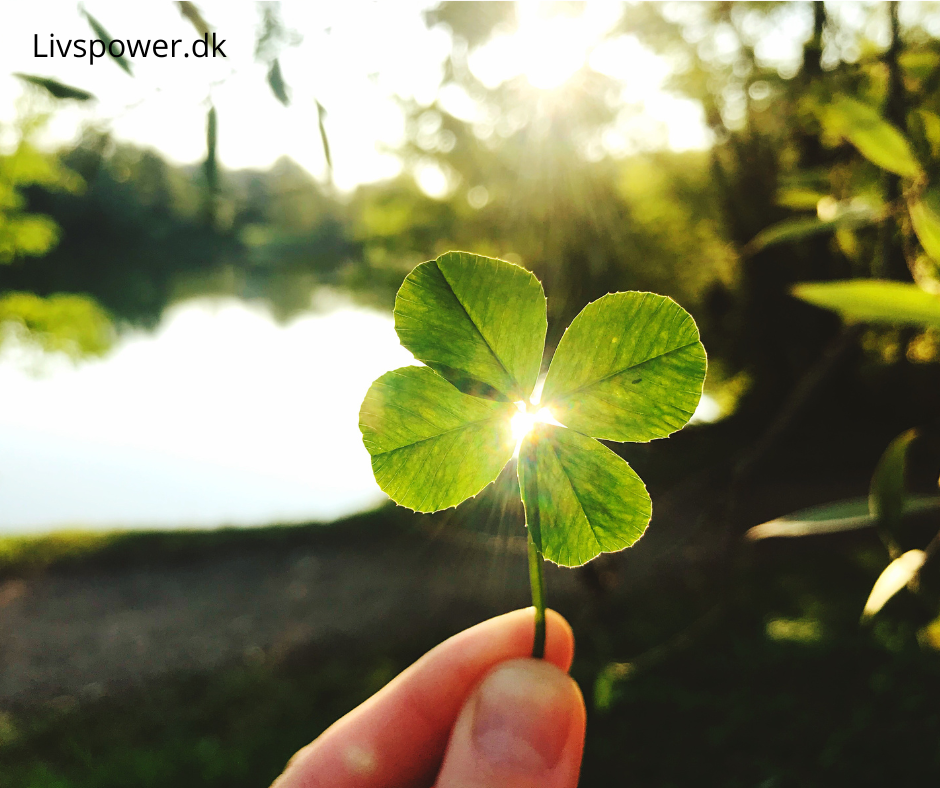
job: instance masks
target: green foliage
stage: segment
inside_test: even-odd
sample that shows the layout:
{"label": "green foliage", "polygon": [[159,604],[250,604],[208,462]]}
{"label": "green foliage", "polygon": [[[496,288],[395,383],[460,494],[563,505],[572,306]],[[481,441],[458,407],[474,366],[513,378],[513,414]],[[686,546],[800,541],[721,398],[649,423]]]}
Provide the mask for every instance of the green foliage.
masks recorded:
{"label": "green foliage", "polygon": [[0,263],[10,263],[20,256],[42,256],[55,246],[59,239],[59,229],[53,219],[45,215],[29,212],[22,191],[26,187],[39,185],[51,190],[78,192],[83,186],[81,179],[60,164],[56,157],[39,152],[29,141],[24,134],[16,147],[10,154],[0,155]]}
{"label": "green foliage", "polygon": [[845,319],[859,321],[940,328],[940,297],[924,291],[915,284],[881,280],[846,280],[848,281],[798,284],[793,289],[793,294],[804,301],[837,312]]}
{"label": "green foliage", "polygon": [[[102,355],[111,347],[114,338],[112,325],[108,315],[94,300],[79,295],[67,294],[58,294],[43,298],[32,293],[8,293],[0,297],[0,327],[12,332],[14,336],[32,343],[47,351],[63,352],[75,358],[91,355]],[[0,343],[9,334],[0,334]]]}
{"label": "green foliage", "polygon": [[855,146],[864,157],[881,168],[905,177],[914,178],[921,174],[921,168],[907,140],[897,128],[882,118],[879,112],[870,106],[847,96],[839,96],[828,110],[828,121],[837,132]]}
{"label": "green foliage", "polygon": [[15,76],[27,83],[38,87],[44,90],[56,99],[72,99],[83,102],[95,99],[93,94],[83,90],[57,81],[53,79],[20,73],[14,73]]}
{"label": "green foliage", "polygon": [[580,565],[602,552],[627,548],[644,532],[652,507],[642,482],[624,461],[590,436],[643,442],[670,434],[688,422],[700,397],[705,373],[705,356],[693,319],[668,298],[642,293],[613,293],[588,306],[569,327],[552,360],[539,406],[531,401],[541,363],[546,325],[546,298],[535,276],[512,263],[454,251],[417,267],[406,277],[396,301],[396,329],[402,342],[428,369],[409,367],[384,375],[371,386],[360,412],[360,426],[379,486],[396,502],[424,512],[460,504],[494,479],[513,454],[512,401],[520,402],[519,418],[535,423],[544,407],[568,428],[539,423],[522,436],[518,474],[530,537],[543,557],[566,566]]}

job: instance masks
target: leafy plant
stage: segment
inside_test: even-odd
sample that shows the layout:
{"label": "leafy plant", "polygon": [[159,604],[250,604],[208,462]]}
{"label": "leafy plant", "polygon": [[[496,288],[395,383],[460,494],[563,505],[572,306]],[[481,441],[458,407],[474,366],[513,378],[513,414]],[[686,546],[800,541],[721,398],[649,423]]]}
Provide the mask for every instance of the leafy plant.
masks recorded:
{"label": "leafy plant", "polygon": [[874,584],[862,612],[862,620],[869,619],[881,610],[888,601],[905,587],[917,590],[920,571],[940,548],[940,531],[925,549],[911,549],[901,552],[911,541],[906,525],[906,515],[940,509],[940,496],[910,496],[905,489],[906,458],[909,446],[917,436],[917,430],[907,430],[892,441],[881,456],[871,480],[868,500],[852,499],[803,510],[754,527],[747,532],[747,539],[758,540],[773,537],[796,537],[818,535],[871,527],[876,529],[891,559]]}
{"label": "leafy plant", "polygon": [[600,554],[628,548],[644,533],[651,515],[651,501],[642,481],[626,462],[596,439],[643,442],[667,436],[687,424],[700,399],[707,361],[694,319],[671,299],[647,292],[611,293],[588,305],[573,321],[559,343],[544,380],[541,398],[536,394],[547,328],[547,302],[540,282],[527,270],[504,261],[462,252],[449,252],[412,270],[398,292],[394,313],[396,330],[403,346],[426,366],[407,366],[385,374],[372,383],[360,410],[360,427],[378,485],[397,503],[422,513],[455,507],[493,482],[514,455],[526,518],[531,590],[536,614],[535,656],[544,651],[543,558],[568,567],[579,566]]}

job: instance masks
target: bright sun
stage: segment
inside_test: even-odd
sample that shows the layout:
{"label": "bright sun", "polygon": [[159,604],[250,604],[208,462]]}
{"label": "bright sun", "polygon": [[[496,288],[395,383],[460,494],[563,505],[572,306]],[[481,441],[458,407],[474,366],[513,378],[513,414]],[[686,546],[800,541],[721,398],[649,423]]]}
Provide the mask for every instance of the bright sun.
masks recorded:
{"label": "bright sun", "polygon": [[548,408],[542,408],[533,414],[527,411],[524,403],[520,401],[516,404],[519,412],[512,417],[511,422],[512,435],[516,442],[516,454],[518,454],[519,449],[524,438],[534,427],[538,423],[546,423],[561,426],[555,419]]}

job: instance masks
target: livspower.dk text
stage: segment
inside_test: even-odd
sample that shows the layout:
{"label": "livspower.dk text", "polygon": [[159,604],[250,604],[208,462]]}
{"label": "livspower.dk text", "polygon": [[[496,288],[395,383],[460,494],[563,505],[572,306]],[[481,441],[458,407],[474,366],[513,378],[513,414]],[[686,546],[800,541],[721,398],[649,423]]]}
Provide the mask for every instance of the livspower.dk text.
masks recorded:
{"label": "livspower.dk text", "polygon": [[183,39],[168,39],[126,40],[114,39],[109,43],[99,39],[57,39],[51,33],[47,51],[40,52],[38,34],[34,34],[34,57],[72,57],[81,58],[88,57],[92,66],[96,58],[102,58],[109,54],[114,57],[128,56],[132,58],[153,56],[159,58],[183,56],[187,58],[191,55],[196,58],[217,57],[227,57],[222,48],[226,40],[217,41],[216,33],[212,32],[210,44],[208,33],[192,42],[191,47],[177,47],[183,43]]}

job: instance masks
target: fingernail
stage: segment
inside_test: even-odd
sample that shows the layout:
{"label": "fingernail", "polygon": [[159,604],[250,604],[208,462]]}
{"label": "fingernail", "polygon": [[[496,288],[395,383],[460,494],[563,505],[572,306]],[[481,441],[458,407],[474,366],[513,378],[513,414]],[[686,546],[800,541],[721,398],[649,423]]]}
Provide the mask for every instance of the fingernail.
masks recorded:
{"label": "fingernail", "polygon": [[508,662],[495,669],[483,682],[478,691],[473,712],[472,741],[477,752],[495,767],[506,771],[535,774],[552,769],[561,757],[571,726],[572,714],[578,702],[578,690],[572,679],[555,666],[540,660],[529,659]]}

